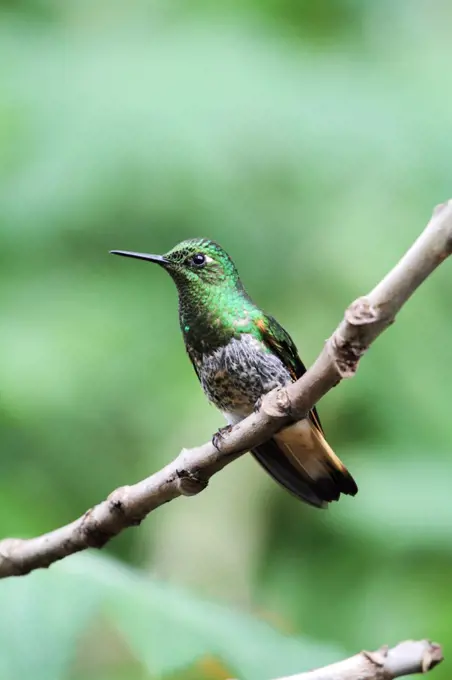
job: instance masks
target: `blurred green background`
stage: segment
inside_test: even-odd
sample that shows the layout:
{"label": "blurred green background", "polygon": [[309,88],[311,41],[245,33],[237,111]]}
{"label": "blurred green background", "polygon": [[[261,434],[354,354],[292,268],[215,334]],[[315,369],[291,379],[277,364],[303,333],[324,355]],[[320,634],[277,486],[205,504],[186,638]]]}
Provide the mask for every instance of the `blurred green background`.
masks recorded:
{"label": "blurred green background", "polygon": [[[389,2],[274,0],[135,0],[12,0],[0,2],[0,536],[32,536],[72,520],[115,488],[149,475],[185,448],[208,440],[222,421],[203,396],[182,345],[174,285],[160,269],[108,256],[111,247],[163,253],[184,237],[205,236],[219,241],[232,255],[252,296],[291,332],[306,363],[311,363],[352,299],[370,289],[398,259],[427,222],[433,206],[452,195],[452,103],[450,81],[452,8],[449,3],[408,0]],[[47,571],[0,582],[0,680],[116,680],[228,678],[263,679],[304,670],[365,648],[415,637],[435,638],[450,652],[452,637],[452,469],[450,264],[446,264],[419,291],[361,364],[357,377],[327,395],[319,407],[328,438],[357,479],[361,492],[320,513],[284,494],[247,455],[214,478],[203,495],[171,503],[119,537],[100,554],[74,556]],[[434,672],[437,679],[450,677],[447,663]]]}

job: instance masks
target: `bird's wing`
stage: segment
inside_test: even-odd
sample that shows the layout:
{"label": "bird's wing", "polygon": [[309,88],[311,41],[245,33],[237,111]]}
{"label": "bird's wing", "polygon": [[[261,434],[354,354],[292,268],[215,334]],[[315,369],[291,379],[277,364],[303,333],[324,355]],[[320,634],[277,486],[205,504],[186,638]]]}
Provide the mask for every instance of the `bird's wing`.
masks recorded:
{"label": "bird's wing", "polygon": [[[296,422],[280,431],[270,440],[252,450],[253,455],[273,478],[293,494],[304,501],[317,507],[322,507],[331,501],[339,499],[341,493],[355,495],[357,491],[357,487],[351,475],[326,441],[315,407],[306,419]],[[272,317],[268,317],[268,321],[257,322],[262,341],[284,364],[295,381],[307,371],[298,354],[296,347],[289,335]]]}
{"label": "bird's wing", "polygon": [[188,356],[191,362],[199,381],[201,382],[201,378],[196,358],[194,351],[190,348],[186,342],[185,343],[185,348]]}
{"label": "bird's wing", "polygon": [[[267,314],[266,321],[257,321],[256,325],[261,334],[262,342],[277,356],[287,369],[294,381],[300,378],[307,370],[299,356],[295,343],[285,329],[272,317]],[[309,413],[309,418],[316,427],[323,433],[323,429],[315,406]]]}

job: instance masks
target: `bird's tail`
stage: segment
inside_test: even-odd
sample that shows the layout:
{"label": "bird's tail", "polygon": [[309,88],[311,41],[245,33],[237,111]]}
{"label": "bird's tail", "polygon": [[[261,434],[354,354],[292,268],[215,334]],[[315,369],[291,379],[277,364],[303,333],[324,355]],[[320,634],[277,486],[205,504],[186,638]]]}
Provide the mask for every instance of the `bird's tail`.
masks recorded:
{"label": "bird's tail", "polygon": [[341,493],[354,496],[357,492],[358,488],[353,478],[327,442],[321,430],[313,419],[305,419],[295,423],[279,432],[270,440],[252,450],[252,454],[273,478],[293,494],[307,503],[317,507],[325,507],[329,502],[338,500]]}

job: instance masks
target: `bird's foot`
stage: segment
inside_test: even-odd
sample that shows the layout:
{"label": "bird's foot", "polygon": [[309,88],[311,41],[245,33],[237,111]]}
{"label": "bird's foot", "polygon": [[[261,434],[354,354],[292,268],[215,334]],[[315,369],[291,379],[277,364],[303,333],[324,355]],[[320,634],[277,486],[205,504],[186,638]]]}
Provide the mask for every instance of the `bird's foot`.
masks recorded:
{"label": "bird's foot", "polygon": [[256,413],[259,411],[262,405],[263,400],[263,396],[262,396],[258,398],[254,405],[253,411]]}
{"label": "bird's foot", "polygon": [[213,435],[212,439],[212,443],[215,448],[220,452],[221,448],[221,442],[225,435],[232,431],[232,426],[233,425],[229,424],[221,428]]}

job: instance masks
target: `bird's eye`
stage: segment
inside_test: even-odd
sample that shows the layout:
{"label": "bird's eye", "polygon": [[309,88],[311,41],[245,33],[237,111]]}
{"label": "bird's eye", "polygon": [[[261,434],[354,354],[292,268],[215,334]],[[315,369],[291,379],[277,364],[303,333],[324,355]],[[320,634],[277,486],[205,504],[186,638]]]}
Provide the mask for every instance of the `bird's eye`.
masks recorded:
{"label": "bird's eye", "polygon": [[201,253],[196,253],[191,259],[191,263],[196,266],[200,267],[204,265],[206,261],[206,259],[205,255]]}

